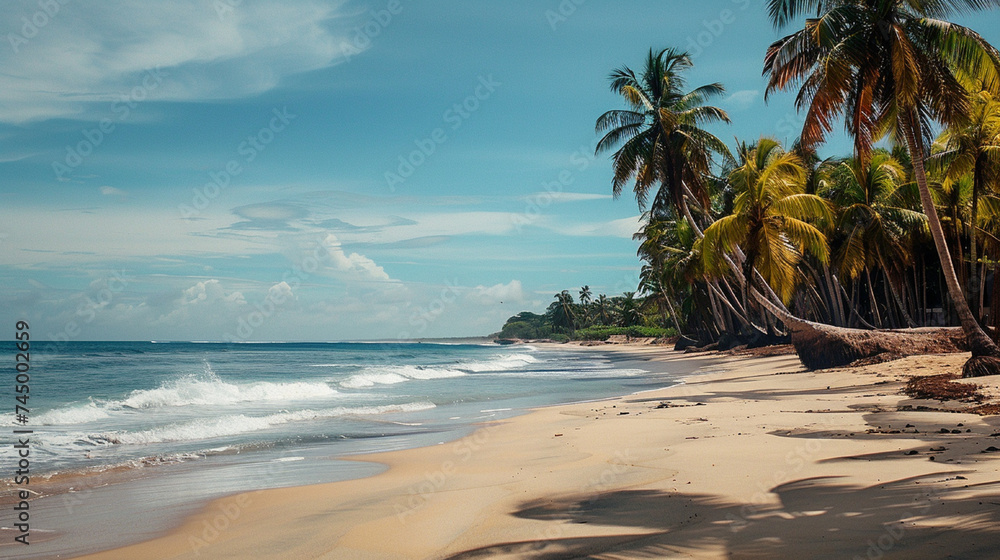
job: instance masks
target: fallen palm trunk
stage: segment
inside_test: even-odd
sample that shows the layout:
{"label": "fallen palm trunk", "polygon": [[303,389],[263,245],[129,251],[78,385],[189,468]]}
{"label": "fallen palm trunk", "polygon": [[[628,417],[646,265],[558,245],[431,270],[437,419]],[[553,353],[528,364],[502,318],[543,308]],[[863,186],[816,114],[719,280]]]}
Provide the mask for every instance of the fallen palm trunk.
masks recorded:
{"label": "fallen palm trunk", "polygon": [[859,360],[898,357],[920,354],[964,352],[968,350],[965,334],[961,327],[935,328],[923,328],[900,330],[869,330],[842,328],[801,320],[787,326],[792,330],[791,340],[802,363],[809,369],[821,369],[846,366]]}

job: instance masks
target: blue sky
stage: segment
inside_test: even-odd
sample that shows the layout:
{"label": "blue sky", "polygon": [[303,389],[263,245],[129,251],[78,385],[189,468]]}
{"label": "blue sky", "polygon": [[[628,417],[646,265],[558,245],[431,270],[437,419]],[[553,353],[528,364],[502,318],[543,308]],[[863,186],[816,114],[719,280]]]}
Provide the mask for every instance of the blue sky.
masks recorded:
{"label": "blue sky", "polygon": [[[632,239],[640,213],[633,198],[611,199],[609,159],[593,156],[595,118],[622,103],[606,88],[609,71],[624,64],[639,68],[649,48],[679,47],[695,55],[689,85],[722,81],[729,93],[716,103],[729,111],[734,123],[712,130],[729,143],[766,134],[790,141],[801,122],[786,94],[764,101],[761,63],[765,48],[781,34],[769,26],[762,0],[600,2],[596,0],[502,1],[174,0],[165,2],[21,0],[3,3],[0,87],[0,320],[28,319],[38,339],[83,340],[340,340],[482,335],[498,330],[505,318],[521,310],[542,311],[558,290],[589,284],[595,293],[617,294],[634,288],[639,266]],[[850,150],[842,135],[833,137],[823,155],[840,155]],[[996,44],[1000,38],[993,14],[989,29],[970,23]]]}

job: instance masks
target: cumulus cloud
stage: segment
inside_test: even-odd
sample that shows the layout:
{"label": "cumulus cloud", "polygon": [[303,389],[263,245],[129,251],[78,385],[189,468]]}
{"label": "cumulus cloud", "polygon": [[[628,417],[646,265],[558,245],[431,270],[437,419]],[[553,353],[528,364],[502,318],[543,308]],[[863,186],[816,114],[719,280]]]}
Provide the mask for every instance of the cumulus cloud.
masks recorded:
{"label": "cumulus cloud", "polygon": [[[181,0],[170,2],[139,2],[135,0],[107,0],[97,3],[66,3],[39,28],[23,30],[15,27],[0,55],[4,71],[0,79],[0,122],[20,123],[55,118],[94,118],[87,114],[89,104],[131,98],[131,102],[153,99],[160,101],[191,101],[238,98],[260,94],[277,86],[285,76],[326,67],[342,61],[348,44],[348,29],[353,16],[343,13],[341,0],[304,0],[292,3],[244,2],[227,11],[216,11],[220,2]],[[39,9],[37,1],[24,0],[3,6],[9,21],[20,23],[22,14],[29,19]]]}
{"label": "cumulus cloud", "polygon": [[199,282],[191,287],[184,290],[179,299],[179,304],[184,305],[209,304],[216,302],[221,302],[239,305],[245,304],[246,300],[241,292],[237,291],[226,293],[218,279],[212,279],[207,281]]}
{"label": "cumulus cloud", "polygon": [[268,299],[274,302],[287,302],[295,299],[295,296],[288,282],[282,281],[270,287],[268,291]]}

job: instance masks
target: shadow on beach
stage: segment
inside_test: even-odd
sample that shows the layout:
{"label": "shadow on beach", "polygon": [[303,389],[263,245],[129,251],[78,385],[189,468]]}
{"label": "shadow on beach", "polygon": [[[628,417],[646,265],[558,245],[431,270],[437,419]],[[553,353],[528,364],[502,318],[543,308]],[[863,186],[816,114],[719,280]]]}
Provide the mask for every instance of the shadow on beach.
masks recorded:
{"label": "shadow on beach", "polygon": [[833,478],[800,479],[771,489],[778,502],[758,505],[726,503],[708,495],[639,490],[620,491],[523,504],[513,515],[525,519],[590,525],[603,536],[567,537],[503,543],[451,555],[447,560],[467,560],[508,557],[536,560],[552,560],[621,554],[630,558],[686,557],[692,551],[716,551],[717,555],[735,559],[816,558],[996,558],[996,544],[1000,535],[1000,493],[968,498],[962,487],[942,489],[934,483],[956,474],[952,472],[898,480],[868,487],[846,485]]}

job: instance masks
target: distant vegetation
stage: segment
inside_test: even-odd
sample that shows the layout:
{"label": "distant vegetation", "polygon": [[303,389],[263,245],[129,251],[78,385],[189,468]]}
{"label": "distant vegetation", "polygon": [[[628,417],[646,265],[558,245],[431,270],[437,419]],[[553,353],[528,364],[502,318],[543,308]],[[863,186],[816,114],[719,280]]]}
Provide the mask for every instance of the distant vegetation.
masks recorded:
{"label": "distant vegetation", "polygon": [[525,311],[509,318],[497,336],[501,338],[520,339],[548,339],[557,341],[580,340],[606,340],[613,335],[623,335],[631,337],[667,337],[677,335],[677,329],[667,326],[670,319],[669,311],[654,297],[637,297],[634,291],[610,298],[603,294],[593,298],[589,286],[584,286],[579,292],[579,302],[575,301],[572,294],[567,290],[555,295],[555,300],[542,315]]}

